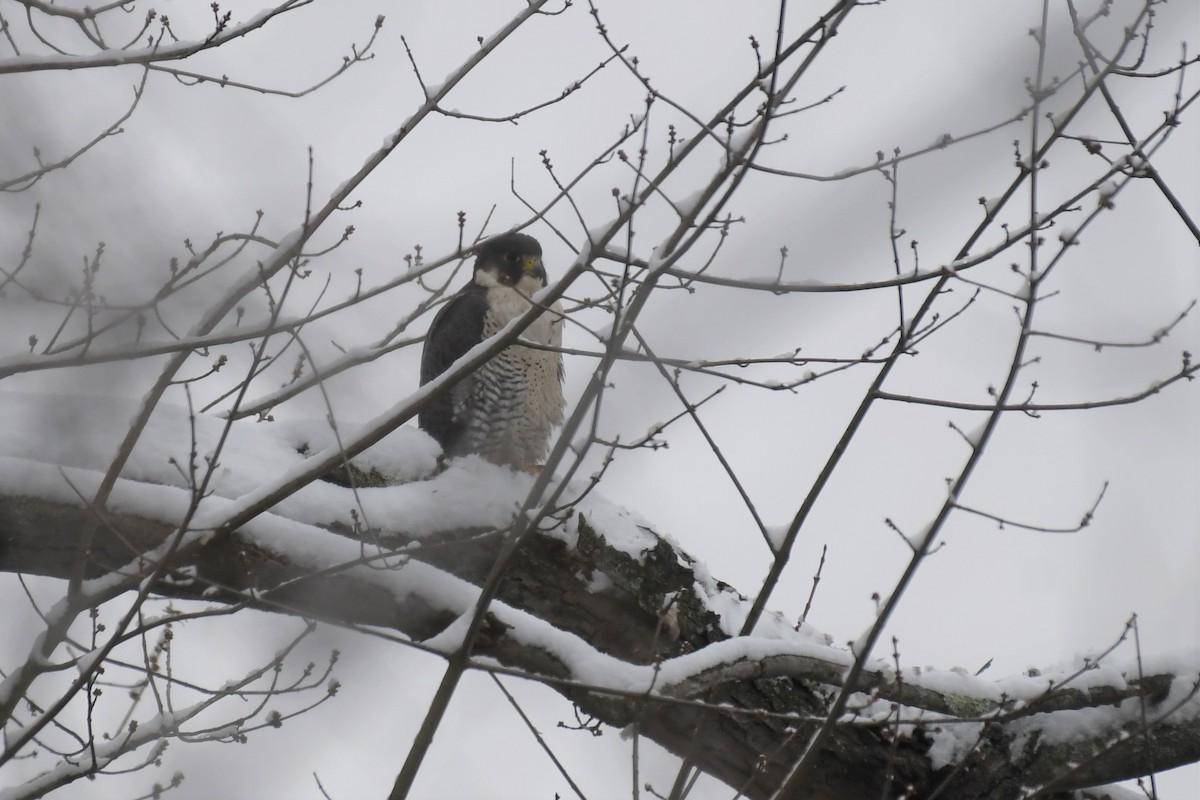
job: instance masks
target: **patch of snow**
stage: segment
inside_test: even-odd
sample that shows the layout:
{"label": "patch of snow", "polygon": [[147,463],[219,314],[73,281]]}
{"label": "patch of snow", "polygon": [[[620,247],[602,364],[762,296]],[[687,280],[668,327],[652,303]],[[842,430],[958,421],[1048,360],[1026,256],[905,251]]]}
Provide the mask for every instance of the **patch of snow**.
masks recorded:
{"label": "patch of snow", "polygon": [[613,586],[613,582],[607,575],[597,569],[592,574],[587,586],[587,590],[592,593],[600,593],[608,590]]}
{"label": "patch of snow", "polygon": [[980,678],[961,668],[941,669],[927,667],[923,668],[906,668],[901,675],[905,684],[922,687],[941,694],[958,695],[988,700],[999,703],[1005,693],[994,682]]}
{"label": "patch of snow", "polygon": [[751,125],[729,137],[727,148],[735,154],[739,155],[748,151],[761,132],[760,125]]}
{"label": "patch of snow", "polygon": [[468,631],[471,620],[471,612],[465,612],[457,617],[454,621],[437,634],[422,641],[423,645],[432,649],[448,655],[460,649]]}
{"label": "patch of snow", "polygon": [[[791,524],[783,525],[766,525],[765,529],[770,546],[774,552],[778,552],[781,548],[787,536]],[[772,386],[776,386],[780,385],[778,381],[766,381],[765,385]]]}
{"label": "patch of snow", "polygon": [[[610,234],[618,220],[614,218],[587,230],[587,242],[589,247],[593,244],[600,241]],[[577,261],[584,262],[584,254],[581,252],[580,257]]]}
{"label": "patch of snow", "polygon": [[[649,530],[654,528],[647,520],[631,511],[608,501],[601,495],[592,491],[577,505],[577,510],[590,526],[602,535],[609,546],[628,555],[641,563],[646,553],[657,545],[658,540]],[[568,526],[568,533],[573,537],[578,535],[578,520],[576,516]],[[571,486],[582,491],[583,483],[577,487]]]}
{"label": "patch of snow", "polygon": [[696,569],[698,581],[694,585],[695,594],[702,599],[706,607],[718,616],[721,630],[728,636],[737,636],[746,621],[750,607],[747,599],[730,590],[722,591],[717,587],[715,582],[705,568],[702,578],[700,569]]}
{"label": "patch of snow", "polygon": [[[418,429],[402,426],[364,452],[349,460],[352,465],[365,471],[373,469],[401,483],[406,483],[432,474],[436,468],[440,448],[434,439]],[[326,420],[283,420],[273,423],[276,433],[300,452],[314,452],[337,446],[338,438]],[[342,441],[362,431],[365,425],[339,422],[338,429]]]}
{"label": "patch of snow", "polygon": [[810,627],[803,633],[799,633],[792,622],[777,612],[767,611],[760,615],[751,633],[752,636],[760,638],[786,640],[795,641],[801,639],[808,641],[815,641],[825,645],[829,644],[828,640],[810,635],[816,630]]}
{"label": "patch of snow", "polygon": [[1129,789],[1116,785],[1091,786],[1085,792],[1080,795],[1085,797],[1092,796],[1102,798],[1109,800],[1146,800],[1146,793]]}
{"label": "patch of snow", "polygon": [[983,723],[949,723],[940,725],[925,725],[923,729],[932,742],[926,754],[935,771],[959,762],[972,751],[978,741],[983,729]]}
{"label": "patch of snow", "polygon": [[[177,522],[186,509],[192,464],[198,480],[211,468],[209,489],[215,494],[202,505],[202,518],[212,521],[232,507],[219,499],[248,501],[258,490],[305,468],[303,449],[321,452],[335,447],[335,434],[326,421],[259,423],[248,419],[231,424],[222,452],[214,453],[227,422],[211,416],[194,418],[195,442],[190,437],[192,426],[185,408],[163,404],[157,407],[121,474],[135,484],[114,495],[110,508],[167,522]],[[428,435],[412,427],[401,427],[351,461],[356,466],[408,482],[398,486],[358,489],[359,508],[351,490],[318,480],[300,489],[273,510],[304,524],[353,523],[352,508],[372,522],[388,520],[408,535],[420,536],[457,527],[505,526],[533,478],[473,457],[453,460],[449,468],[429,481],[417,480],[433,473],[439,448]],[[13,423],[0,429],[0,479],[8,492],[77,505],[94,494],[137,408],[137,401],[121,398],[0,393],[0,413]],[[365,427],[345,423],[339,428],[343,442]]]}
{"label": "patch of snow", "polygon": [[690,217],[695,215],[702,205],[706,198],[707,193],[705,189],[700,189],[684,197],[675,203],[675,207],[681,217]]}
{"label": "patch of snow", "polygon": [[97,648],[86,653],[78,657],[75,662],[75,666],[81,675],[86,674],[93,668],[98,660],[103,658],[105,654],[102,648]]}

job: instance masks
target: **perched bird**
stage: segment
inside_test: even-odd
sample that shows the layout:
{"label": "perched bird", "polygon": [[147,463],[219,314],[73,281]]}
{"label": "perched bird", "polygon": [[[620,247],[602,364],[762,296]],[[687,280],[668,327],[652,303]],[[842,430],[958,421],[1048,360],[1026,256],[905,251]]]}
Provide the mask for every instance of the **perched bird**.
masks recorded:
{"label": "perched bird", "polygon": [[[546,457],[551,430],[562,422],[565,402],[562,389],[563,367],[561,351],[514,344],[503,350],[445,392],[438,394],[419,414],[419,426],[439,442],[447,456],[476,453],[494,462],[530,470]],[[477,247],[472,280],[454,295],[435,316],[423,346],[420,378],[422,386],[446,371],[461,355],[531,307],[531,296],[548,284],[539,242],[522,233],[507,233],[488,240]],[[524,340],[559,349],[562,339],[562,308],[556,302],[521,334]]]}

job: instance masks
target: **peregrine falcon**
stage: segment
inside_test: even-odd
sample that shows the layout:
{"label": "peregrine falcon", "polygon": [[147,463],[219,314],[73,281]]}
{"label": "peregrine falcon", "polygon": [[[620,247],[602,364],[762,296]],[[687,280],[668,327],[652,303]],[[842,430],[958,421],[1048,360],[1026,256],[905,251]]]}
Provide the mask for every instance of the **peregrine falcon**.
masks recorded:
{"label": "peregrine falcon", "polygon": [[[476,453],[495,463],[530,469],[545,460],[551,429],[562,422],[565,402],[562,389],[562,308],[557,302],[523,331],[522,339],[552,348],[544,349],[512,344],[446,391],[439,394],[419,413],[419,426],[437,440],[447,456]],[[522,233],[508,233],[486,240],[477,249],[472,280],[454,295],[435,316],[423,346],[420,378],[422,386],[444,372],[464,353],[530,308],[532,295],[548,284],[539,242]]]}

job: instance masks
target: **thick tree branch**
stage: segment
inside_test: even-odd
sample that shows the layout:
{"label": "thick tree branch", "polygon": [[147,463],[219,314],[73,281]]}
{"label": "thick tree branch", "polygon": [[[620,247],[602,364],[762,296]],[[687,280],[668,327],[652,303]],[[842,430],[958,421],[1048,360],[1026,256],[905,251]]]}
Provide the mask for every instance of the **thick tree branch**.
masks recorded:
{"label": "thick tree branch", "polygon": [[[629,726],[675,752],[684,752],[699,729],[704,732],[699,765],[752,797],[766,797],[778,786],[826,710],[827,698],[844,676],[851,654],[814,642],[811,653],[798,652],[794,642],[755,638],[762,657],[750,658],[697,593],[692,561],[655,536],[640,561],[613,547],[585,520],[578,520],[579,538],[574,548],[551,536],[536,535],[519,554],[474,653],[550,683],[587,713],[613,726]],[[1021,796],[1021,787],[1044,783],[1049,794],[1139,776],[1145,772],[1147,741],[1158,769],[1200,760],[1200,705],[1193,694],[1197,675],[1162,673],[1075,689],[1067,685],[1018,704],[991,685],[963,675],[960,689],[948,690],[947,672],[925,685],[914,675],[897,676],[881,666],[860,675],[856,716],[840,723],[798,798],[812,800],[879,795],[890,773],[893,791],[909,785],[922,797],[946,781],[942,796],[1005,799]],[[317,570],[241,533],[215,541],[155,589],[164,596],[243,603],[267,610],[348,624],[391,628],[418,642],[431,640],[460,616],[416,591],[401,593],[365,576],[389,571],[348,567]],[[0,570],[68,578],[76,554],[78,529],[92,523],[91,510],[27,497],[0,497]],[[552,624],[563,638],[579,639],[607,656],[657,675],[653,696],[586,679],[555,650],[524,644],[515,615],[523,613]],[[501,538],[476,529],[445,534],[407,551],[424,563],[476,584],[486,575]],[[87,573],[93,576],[131,562],[133,556],[156,546],[174,529],[166,522],[110,514],[93,542]],[[931,759],[931,748],[940,737],[965,731],[978,740],[963,769]],[[1065,739],[1053,736],[1072,715],[1098,714],[1115,705],[1124,711]],[[893,702],[914,722],[897,746],[891,742]],[[728,692],[727,708],[718,710],[691,699],[718,685]],[[1152,722],[1149,738],[1137,733],[1143,697]],[[609,588],[597,592],[593,582],[602,574]],[[388,540],[403,547],[406,536]],[[721,583],[718,591],[737,594]]]}

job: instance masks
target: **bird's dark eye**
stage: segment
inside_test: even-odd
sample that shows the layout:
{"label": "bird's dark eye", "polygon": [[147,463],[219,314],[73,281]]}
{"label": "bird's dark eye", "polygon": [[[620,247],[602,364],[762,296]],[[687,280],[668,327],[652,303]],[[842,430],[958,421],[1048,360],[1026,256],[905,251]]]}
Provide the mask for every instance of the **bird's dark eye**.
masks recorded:
{"label": "bird's dark eye", "polygon": [[504,258],[507,262],[511,263],[516,261],[516,256],[511,252],[505,254]]}

